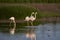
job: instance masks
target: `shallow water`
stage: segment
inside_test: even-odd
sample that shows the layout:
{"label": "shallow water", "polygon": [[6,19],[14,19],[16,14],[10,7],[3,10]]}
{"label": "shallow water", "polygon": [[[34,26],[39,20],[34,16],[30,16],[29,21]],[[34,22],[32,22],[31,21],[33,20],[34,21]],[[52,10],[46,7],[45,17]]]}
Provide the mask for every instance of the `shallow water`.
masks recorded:
{"label": "shallow water", "polygon": [[[30,27],[25,30],[25,29],[19,29],[20,31],[23,30],[23,32],[19,32],[19,31],[18,32],[16,31],[14,35],[12,35],[9,32],[6,32],[6,33],[4,31],[0,31],[0,40],[60,40],[60,23],[53,24],[53,23],[46,23],[46,24],[41,24],[37,26],[34,26],[35,27],[31,26],[31,28]],[[27,36],[27,34],[29,35]],[[28,36],[30,36],[28,37]],[[31,37],[33,37],[31,38]],[[33,28],[32,27],[33,27]],[[1,28],[0,28],[1,29]],[[33,36],[32,35],[33,35]]]}

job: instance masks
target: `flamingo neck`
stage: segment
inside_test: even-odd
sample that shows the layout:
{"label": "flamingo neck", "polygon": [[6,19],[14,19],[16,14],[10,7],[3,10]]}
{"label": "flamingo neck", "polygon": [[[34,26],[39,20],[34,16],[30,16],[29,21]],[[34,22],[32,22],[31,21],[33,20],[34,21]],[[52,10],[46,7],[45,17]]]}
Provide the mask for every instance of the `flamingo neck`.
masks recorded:
{"label": "flamingo neck", "polygon": [[33,16],[33,14],[30,15]]}
{"label": "flamingo neck", "polygon": [[16,27],[16,22],[14,21],[13,20],[14,24],[14,30]]}
{"label": "flamingo neck", "polygon": [[35,19],[36,17],[36,12],[35,14]]}
{"label": "flamingo neck", "polygon": [[34,12],[32,12],[31,16],[33,16]]}

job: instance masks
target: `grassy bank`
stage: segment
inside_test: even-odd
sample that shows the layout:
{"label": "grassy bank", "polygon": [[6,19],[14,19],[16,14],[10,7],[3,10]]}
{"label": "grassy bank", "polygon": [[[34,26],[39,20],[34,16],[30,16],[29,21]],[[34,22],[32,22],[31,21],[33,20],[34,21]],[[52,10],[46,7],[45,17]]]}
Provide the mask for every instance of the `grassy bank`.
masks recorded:
{"label": "grassy bank", "polygon": [[0,7],[0,19],[7,19],[12,16],[13,16],[17,19],[24,19],[27,15],[30,16],[30,15],[33,11],[36,12],[37,10],[31,7],[21,6],[10,6],[6,7]]}
{"label": "grassy bank", "polygon": [[24,6],[6,6],[4,7],[0,7],[0,19],[8,19],[12,16],[13,16],[17,19],[23,19],[27,16],[31,16],[29,15],[33,12],[37,12],[38,14],[37,15],[37,19],[43,17],[51,17],[56,16],[60,16],[60,13],[51,12],[45,11],[46,12],[41,12],[41,11],[36,9],[36,8]]}
{"label": "grassy bank", "polygon": [[[46,12],[41,12],[41,11],[36,9],[36,8],[25,6],[7,6],[3,7],[0,7],[0,19],[7,19],[7,20],[12,16],[13,16],[17,19],[15,20],[21,20],[25,18],[26,16],[30,16],[30,15],[33,11],[39,13],[37,15],[37,19],[39,19],[45,17],[51,17],[56,16],[60,16],[60,13],[51,12],[45,11]],[[41,23],[40,21],[34,21],[34,25],[37,25]],[[28,24],[24,23],[22,23],[18,25],[22,26],[26,26]]]}

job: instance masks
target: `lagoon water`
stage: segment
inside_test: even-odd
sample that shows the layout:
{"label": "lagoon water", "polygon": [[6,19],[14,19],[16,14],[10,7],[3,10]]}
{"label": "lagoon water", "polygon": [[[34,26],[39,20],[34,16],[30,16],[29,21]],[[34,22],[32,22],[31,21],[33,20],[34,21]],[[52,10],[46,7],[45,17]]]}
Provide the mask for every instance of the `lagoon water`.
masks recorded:
{"label": "lagoon water", "polygon": [[[14,33],[16,34],[12,35],[8,32],[5,33],[5,32],[0,31],[0,40],[56,40],[60,40],[60,23],[54,23],[56,24],[51,23],[47,23],[45,24],[41,24],[37,26],[34,27],[36,28],[27,28],[27,31],[23,30],[24,32],[18,32],[20,31],[16,32]],[[28,33],[28,36],[25,35]],[[33,34],[33,38],[32,35],[32,33]],[[27,37],[30,36],[31,36],[31,37]],[[21,31],[21,29],[19,30]],[[30,38],[32,37],[32,39]],[[36,39],[34,39],[34,38],[35,38]]]}

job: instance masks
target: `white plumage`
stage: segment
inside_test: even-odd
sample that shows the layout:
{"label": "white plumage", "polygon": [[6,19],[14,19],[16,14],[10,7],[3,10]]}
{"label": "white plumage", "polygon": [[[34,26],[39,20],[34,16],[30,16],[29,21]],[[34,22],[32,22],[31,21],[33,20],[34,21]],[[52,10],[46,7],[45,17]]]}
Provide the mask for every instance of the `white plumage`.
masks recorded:
{"label": "white plumage", "polygon": [[31,16],[30,19],[30,21],[34,21],[36,18],[33,16]]}
{"label": "white plumage", "polygon": [[36,20],[36,16],[37,12],[34,14],[35,13],[31,13],[35,15],[33,16],[32,14],[30,17],[31,22],[32,21]]}
{"label": "white plumage", "polygon": [[[32,25],[34,24],[32,23],[35,19],[36,21],[36,16],[37,12],[34,13],[34,12],[33,11],[30,17],[28,16],[25,17],[25,21],[29,22],[27,21],[32,21],[31,24]],[[34,17],[33,15],[34,14]],[[27,24],[28,24],[28,23],[27,22]]]}
{"label": "white plumage", "polygon": [[13,21],[16,19],[13,17],[8,18]]}
{"label": "white plumage", "polygon": [[25,19],[25,21],[29,21],[30,19],[28,15]]}

